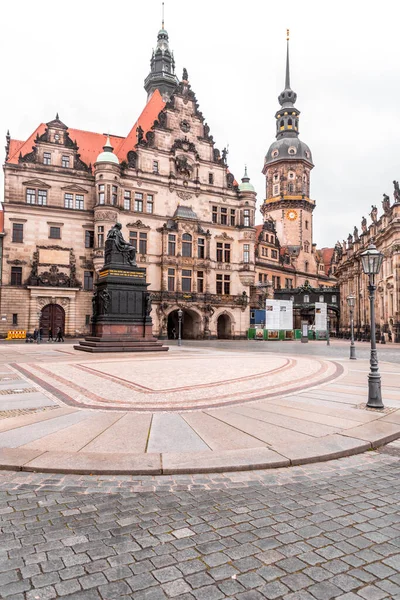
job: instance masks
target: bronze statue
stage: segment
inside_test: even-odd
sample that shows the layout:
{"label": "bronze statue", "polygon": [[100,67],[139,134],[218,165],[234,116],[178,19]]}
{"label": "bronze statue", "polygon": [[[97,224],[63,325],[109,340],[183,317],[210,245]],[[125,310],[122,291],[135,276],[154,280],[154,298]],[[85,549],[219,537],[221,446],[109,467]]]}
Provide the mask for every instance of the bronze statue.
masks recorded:
{"label": "bronze statue", "polygon": [[365,217],[363,215],[361,224],[362,232],[365,233],[367,232],[367,221]]}
{"label": "bronze statue", "polygon": [[144,132],[143,128],[139,125],[136,130],[137,136],[137,142],[139,145],[142,141],[144,136]]}
{"label": "bronze statue", "polygon": [[147,292],[145,295],[145,313],[146,317],[150,316],[150,314],[152,310],[152,296],[151,294]]}
{"label": "bronze statue", "polygon": [[111,300],[111,296],[107,290],[102,290],[99,295],[100,302],[102,307],[102,311],[100,311],[104,314],[108,314],[108,310]]}
{"label": "bronze statue", "polygon": [[226,147],[222,150],[222,161],[225,165],[227,161],[228,150]]}
{"label": "bronze statue", "polygon": [[348,248],[349,247],[353,244],[353,237],[350,232],[347,239]]}
{"label": "bronze statue", "polygon": [[390,211],[390,201],[389,196],[384,193],[383,196],[382,205],[384,213],[386,213]]}
{"label": "bronze statue", "polygon": [[182,79],[184,81],[188,81],[188,72],[186,68],[183,68]]}
{"label": "bronze statue", "polygon": [[123,254],[127,261],[129,265],[133,266],[137,266],[136,259],[136,248],[129,243],[124,240],[121,230],[123,226],[119,223],[116,223],[109,231],[107,236],[107,240],[113,240],[116,248],[119,252]]}
{"label": "bronze statue", "polygon": [[378,211],[376,206],[375,205],[371,205],[372,210],[371,211],[370,215],[373,222],[374,223],[378,222],[377,221],[377,215]]}

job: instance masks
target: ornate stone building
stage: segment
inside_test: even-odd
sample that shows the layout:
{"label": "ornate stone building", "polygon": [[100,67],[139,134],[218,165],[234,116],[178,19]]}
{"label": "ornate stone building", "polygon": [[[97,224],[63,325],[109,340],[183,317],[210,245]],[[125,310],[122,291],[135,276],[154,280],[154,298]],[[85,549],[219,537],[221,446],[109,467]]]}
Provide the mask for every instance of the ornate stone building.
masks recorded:
{"label": "ornate stone building", "polygon": [[117,222],[122,223],[124,236],[136,246],[138,264],[146,269],[153,297],[154,333],[163,337],[174,336],[177,329],[177,308],[184,309],[183,337],[245,337],[249,322],[249,298],[255,275],[255,230],[254,223],[256,195],[246,174],[239,186],[227,165],[227,151],[217,149],[184,69],[181,82],[176,77],[174,59],[169,47],[167,31],[163,27],[158,34],[157,47],[151,58],[151,71],[145,81],[148,100],[142,113],[126,137],[81,131],[65,125],[58,116],[50,122],[40,124],[26,141],[14,140],[7,134],[4,206],[3,266],[0,305],[0,336],[17,327],[31,331],[40,324],[45,331],[61,326],[67,335],[81,335],[90,332],[93,284],[104,259],[104,245],[108,230]]}
{"label": "ornate stone building", "polygon": [[355,332],[357,339],[369,339],[370,333],[370,315],[368,285],[368,277],[364,275],[361,264],[360,255],[366,249],[372,240],[380,251],[384,254],[384,258],[381,270],[377,277],[376,308],[376,325],[379,339],[383,339],[400,343],[400,191],[398,182],[394,180],[394,204],[390,202],[389,196],[384,194],[382,204],[383,213],[378,218],[378,210],[376,206],[371,207],[370,217],[371,221],[369,226],[367,220],[363,215],[360,230],[355,226],[353,231],[343,243],[338,242],[335,247],[331,267],[337,278],[341,294],[341,331],[342,335],[348,335],[350,328],[350,317],[346,299],[349,294],[356,294],[356,304],[354,318]]}
{"label": "ornate stone building", "polygon": [[[333,248],[325,248],[318,250],[313,240],[313,212],[317,203],[310,196],[311,171],[314,166],[310,149],[299,137],[299,122],[300,112],[295,104],[298,95],[290,88],[289,41],[287,36],[287,51],[285,81],[285,88],[278,97],[280,107],[276,114],[276,140],[271,144],[265,157],[263,172],[266,179],[266,198],[261,208],[264,220],[264,224],[256,227],[255,265],[256,275],[256,285],[252,290],[252,304],[254,308],[263,306],[266,295],[272,296],[273,291],[295,289],[302,290],[304,286],[317,290],[330,292],[337,282],[330,269],[331,258],[333,253]],[[311,317],[313,310],[313,305],[302,302],[295,304],[299,319]],[[333,321],[338,316],[338,305],[329,301]],[[338,291],[326,296],[338,300]]]}

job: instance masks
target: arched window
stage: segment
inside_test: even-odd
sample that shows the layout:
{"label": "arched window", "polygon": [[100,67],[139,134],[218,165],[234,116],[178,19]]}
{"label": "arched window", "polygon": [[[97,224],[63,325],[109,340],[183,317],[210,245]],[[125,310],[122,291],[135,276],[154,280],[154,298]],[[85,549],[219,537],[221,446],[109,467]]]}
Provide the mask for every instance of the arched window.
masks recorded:
{"label": "arched window", "polygon": [[276,182],[280,181],[279,180],[279,174],[277,173],[275,173],[273,177],[273,181]]}
{"label": "arched window", "polygon": [[305,265],[305,272],[308,272],[309,268],[309,264],[306,260]]}
{"label": "arched window", "polygon": [[283,128],[284,126],[284,122],[283,118],[280,122],[280,127]]}
{"label": "arched window", "polygon": [[[308,253],[309,251],[309,243],[310,242],[306,241],[304,243],[304,251]],[[309,264],[307,263],[306,263],[307,265]]]}
{"label": "arched window", "polygon": [[292,125],[293,123],[291,118],[289,118],[288,121],[288,127],[292,128]]}
{"label": "arched window", "polygon": [[185,257],[192,257],[192,236],[186,233],[182,235],[182,256]]}
{"label": "arched window", "polygon": [[265,234],[265,241],[268,242],[269,240],[269,238],[268,234]]}
{"label": "arched window", "polygon": [[309,223],[308,220],[305,220],[305,228],[307,231],[309,227]]}

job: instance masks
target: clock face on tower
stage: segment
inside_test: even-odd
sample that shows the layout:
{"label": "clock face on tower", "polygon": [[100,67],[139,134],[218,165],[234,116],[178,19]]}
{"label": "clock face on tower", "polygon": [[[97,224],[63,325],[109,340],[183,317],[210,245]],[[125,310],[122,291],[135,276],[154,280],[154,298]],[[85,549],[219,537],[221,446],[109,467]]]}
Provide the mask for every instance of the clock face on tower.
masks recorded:
{"label": "clock face on tower", "polygon": [[287,211],[286,216],[288,220],[292,221],[296,220],[298,215],[297,216],[297,211],[293,209],[291,209]]}

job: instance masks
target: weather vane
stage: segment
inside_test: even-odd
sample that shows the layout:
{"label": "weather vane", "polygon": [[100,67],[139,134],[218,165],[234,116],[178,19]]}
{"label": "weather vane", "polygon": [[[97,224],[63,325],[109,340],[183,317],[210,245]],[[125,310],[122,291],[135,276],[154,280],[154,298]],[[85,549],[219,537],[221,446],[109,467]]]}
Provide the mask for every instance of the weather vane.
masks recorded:
{"label": "weather vane", "polygon": [[289,29],[287,29],[287,41],[289,41]]}

